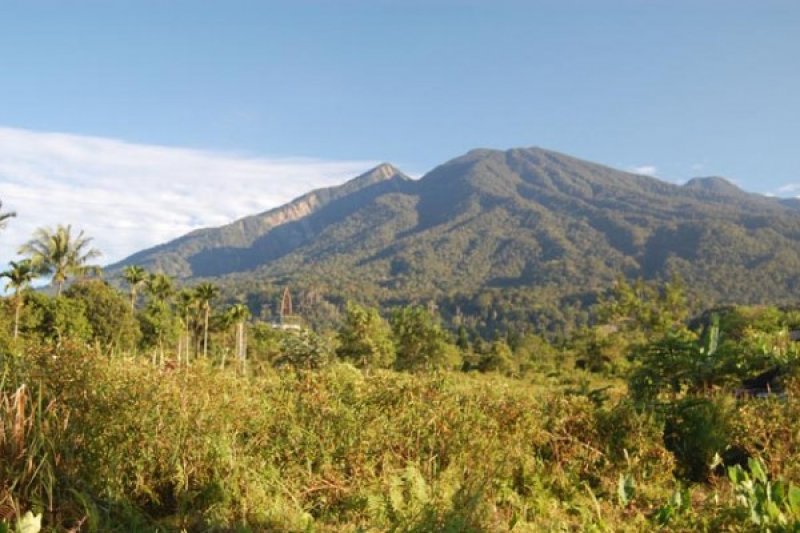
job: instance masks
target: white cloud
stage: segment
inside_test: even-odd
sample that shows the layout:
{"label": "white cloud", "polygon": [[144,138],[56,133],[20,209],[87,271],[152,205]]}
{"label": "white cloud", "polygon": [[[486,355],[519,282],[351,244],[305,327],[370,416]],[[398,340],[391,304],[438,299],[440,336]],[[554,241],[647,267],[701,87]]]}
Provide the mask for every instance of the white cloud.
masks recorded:
{"label": "white cloud", "polygon": [[0,233],[0,267],[15,257],[17,248],[29,238],[36,227],[70,224],[94,238],[94,245],[103,252],[102,263],[111,263],[141,249],[164,242],[197,228],[218,225],[277,206],[315,188],[339,184],[377,164],[371,161],[331,161],[301,158],[264,158],[180,148],[135,144],[111,139],[56,133],[45,133],[0,127],[0,196],[4,211],[12,210],[18,213]]}
{"label": "white cloud", "polygon": [[800,184],[794,183],[786,184],[778,188],[777,191],[778,195],[792,194],[800,192]]}
{"label": "white cloud", "polygon": [[656,176],[657,172],[657,167],[650,165],[642,165],[640,166],[629,167],[629,171],[635,174],[650,176]]}

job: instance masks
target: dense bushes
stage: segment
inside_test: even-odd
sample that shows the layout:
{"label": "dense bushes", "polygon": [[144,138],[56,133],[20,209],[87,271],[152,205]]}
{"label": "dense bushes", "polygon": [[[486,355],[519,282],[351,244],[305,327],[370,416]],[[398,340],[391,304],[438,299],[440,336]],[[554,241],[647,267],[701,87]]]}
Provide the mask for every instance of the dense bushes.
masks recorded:
{"label": "dense bushes", "polygon": [[30,348],[24,357],[4,356],[0,411],[0,443],[3,505],[16,517],[30,510],[44,514],[45,525],[100,531],[160,530],[325,530],[479,531],[577,529],[638,530],[664,523],[674,529],[729,528],[743,517],[734,484],[699,485],[691,496],[676,481],[702,476],[715,455],[731,441],[766,459],[773,475],[796,483],[800,446],[791,428],[798,413],[797,401],[755,400],[742,403],[686,400],[676,404],[674,417],[665,421],[625,400],[605,405],[588,396],[566,392],[567,381],[555,386],[491,375],[452,373],[411,374],[380,370],[364,372],[346,363],[331,363],[318,370],[265,369],[250,378],[197,361],[191,368],[162,369],[141,358],[110,357],[66,343],[59,347]]}
{"label": "dense bushes", "polygon": [[[668,454],[647,449],[629,451],[630,466],[626,464],[615,440],[598,430],[591,403],[585,398],[544,391],[532,395],[529,385],[506,378],[457,374],[414,375],[384,371],[363,372],[347,364],[334,364],[317,371],[288,370],[246,378],[199,363],[190,369],[162,370],[141,359],[109,358],[68,346],[32,350],[24,359],[4,360],[3,394],[12,404],[24,382],[38,383],[40,397],[28,405],[36,424],[31,435],[39,444],[26,447],[48,479],[31,478],[24,460],[13,462],[7,478],[26,481],[4,488],[20,513],[32,508],[45,514],[45,522],[69,527],[79,523],[106,531],[158,525],[169,530],[245,527],[255,529],[299,530],[313,524],[326,531],[360,527],[430,530],[448,526],[477,530],[505,530],[512,525],[533,530],[567,523],[579,528],[595,520],[593,498],[600,500],[604,519],[616,523],[622,516],[613,503],[613,473],[624,467],[643,478],[669,464]],[[639,424],[627,424],[628,440],[644,442]],[[8,427],[17,414],[3,411],[2,427]],[[5,458],[18,456],[18,451],[2,448]],[[43,492],[25,492],[22,488],[46,487]]]}
{"label": "dense bushes", "polygon": [[92,333],[91,338],[96,345],[112,351],[130,351],[135,349],[140,338],[140,328],[133,311],[124,297],[117,290],[100,280],[87,280],[70,286],[65,293],[66,299],[81,303],[84,314]]}
{"label": "dense bushes", "polygon": [[679,478],[694,481],[704,481],[708,478],[715,455],[723,455],[732,444],[732,408],[723,399],[685,398],[671,406],[666,416],[664,432],[664,444],[674,454],[678,467],[676,473]]}

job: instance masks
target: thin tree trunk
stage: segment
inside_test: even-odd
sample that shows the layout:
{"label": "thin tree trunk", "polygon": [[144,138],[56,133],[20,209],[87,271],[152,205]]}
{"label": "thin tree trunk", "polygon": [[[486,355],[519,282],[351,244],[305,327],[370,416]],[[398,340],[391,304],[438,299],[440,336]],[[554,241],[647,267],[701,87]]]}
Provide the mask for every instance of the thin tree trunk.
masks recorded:
{"label": "thin tree trunk", "polygon": [[191,338],[189,318],[187,314],[186,321],[185,333],[186,347],[185,346],[186,353],[186,367],[190,366],[190,352]]}
{"label": "thin tree trunk", "polygon": [[241,356],[242,358],[242,337],[241,333],[239,329],[239,322],[237,322],[236,325],[236,367],[238,371],[242,361]]}
{"label": "thin tree trunk", "polygon": [[239,341],[240,343],[239,332],[239,324],[238,321],[235,325],[234,332],[234,355],[237,360],[238,360],[240,352]]}
{"label": "thin tree trunk", "polygon": [[207,358],[208,335],[209,317],[210,306],[206,306],[205,311],[204,333],[203,354],[204,358]]}
{"label": "thin tree trunk", "polygon": [[13,337],[14,343],[16,343],[18,336],[19,322],[20,312],[22,305],[22,301],[17,294],[17,299],[15,313],[15,318],[14,333]]}
{"label": "thin tree trunk", "polygon": [[245,324],[243,321],[239,323],[239,356],[242,361],[244,361],[246,357],[246,331]]}
{"label": "thin tree trunk", "polygon": [[237,356],[238,366],[242,374],[245,374],[246,362],[246,330],[244,320],[237,325]]}
{"label": "thin tree trunk", "polygon": [[134,312],[135,310],[136,292],[135,288],[132,288],[131,291],[131,299],[130,297],[131,303],[131,311]]}
{"label": "thin tree trunk", "polygon": [[61,280],[57,282],[57,297],[61,297],[59,296],[61,295],[64,282],[65,281]]}

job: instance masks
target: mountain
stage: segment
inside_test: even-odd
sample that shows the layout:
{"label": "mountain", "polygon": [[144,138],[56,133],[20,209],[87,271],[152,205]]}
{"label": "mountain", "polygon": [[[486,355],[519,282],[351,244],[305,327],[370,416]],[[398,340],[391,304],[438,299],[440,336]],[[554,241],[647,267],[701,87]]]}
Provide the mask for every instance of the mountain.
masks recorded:
{"label": "mountain", "polygon": [[312,192],[284,206],[216,228],[199,230],[163,245],[136,254],[109,268],[112,272],[129,263],[165,271],[187,281],[211,277],[241,293],[253,294],[269,283],[323,292],[322,300],[355,297],[375,302],[440,301],[454,313],[467,309],[493,316],[486,302],[501,302],[505,313],[515,313],[514,304],[546,308],[554,322],[567,306],[576,317],[596,292],[607,287],[620,275],[653,279],[678,274],[708,303],[791,302],[800,294],[800,214],[793,204],[746,192],[721,177],[696,178],[682,186],[618,170],[539,148],[503,150],[477,149],[444,164],[414,181],[387,163],[341,186]]}
{"label": "mountain", "polygon": [[[273,229],[299,221],[304,221],[321,209],[334,203],[334,210],[350,210],[378,195],[398,188],[411,179],[388,163],[384,163],[340,186],[315,190],[300,197],[283,206],[258,214],[246,217],[220,227],[199,229],[172,241],[134,254],[120,262],[109,266],[107,270],[113,272],[127,265],[136,264],[183,279],[199,276],[212,276],[228,272],[256,267],[264,259],[260,255],[264,244],[261,238]],[[289,248],[314,236],[308,225],[302,222],[298,225],[300,232],[286,244]],[[268,246],[275,246],[271,241]]]}

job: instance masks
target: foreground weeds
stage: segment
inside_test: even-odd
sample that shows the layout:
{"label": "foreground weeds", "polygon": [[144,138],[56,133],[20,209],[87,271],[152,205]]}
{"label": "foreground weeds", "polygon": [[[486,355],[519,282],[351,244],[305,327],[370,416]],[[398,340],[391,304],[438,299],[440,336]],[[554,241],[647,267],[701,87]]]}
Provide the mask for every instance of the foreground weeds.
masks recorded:
{"label": "foreground weeds", "polygon": [[[46,529],[92,531],[562,531],[575,530],[636,531],[660,525],[670,529],[729,529],[742,517],[720,503],[726,489],[705,485],[690,494],[673,479],[674,458],[663,446],[659,421],[620,402],[612,407],[599,406],[585,395],[568,394],[497,376],[447,373],[420,375],[382,371],[364,372],[344,363],[313,371],[284,371],[246,377],[199,363],[189,368],[159,369],[140,359],[106,358],[81,349],[39,349],[19,358],[5,359],[0,402],[0,514],[10,524],[29,511],[43,515]],[[794,416],[794,407],[768,405],[774,416]],[[781,453],[796,453],[793,444],[786,443]]]}

